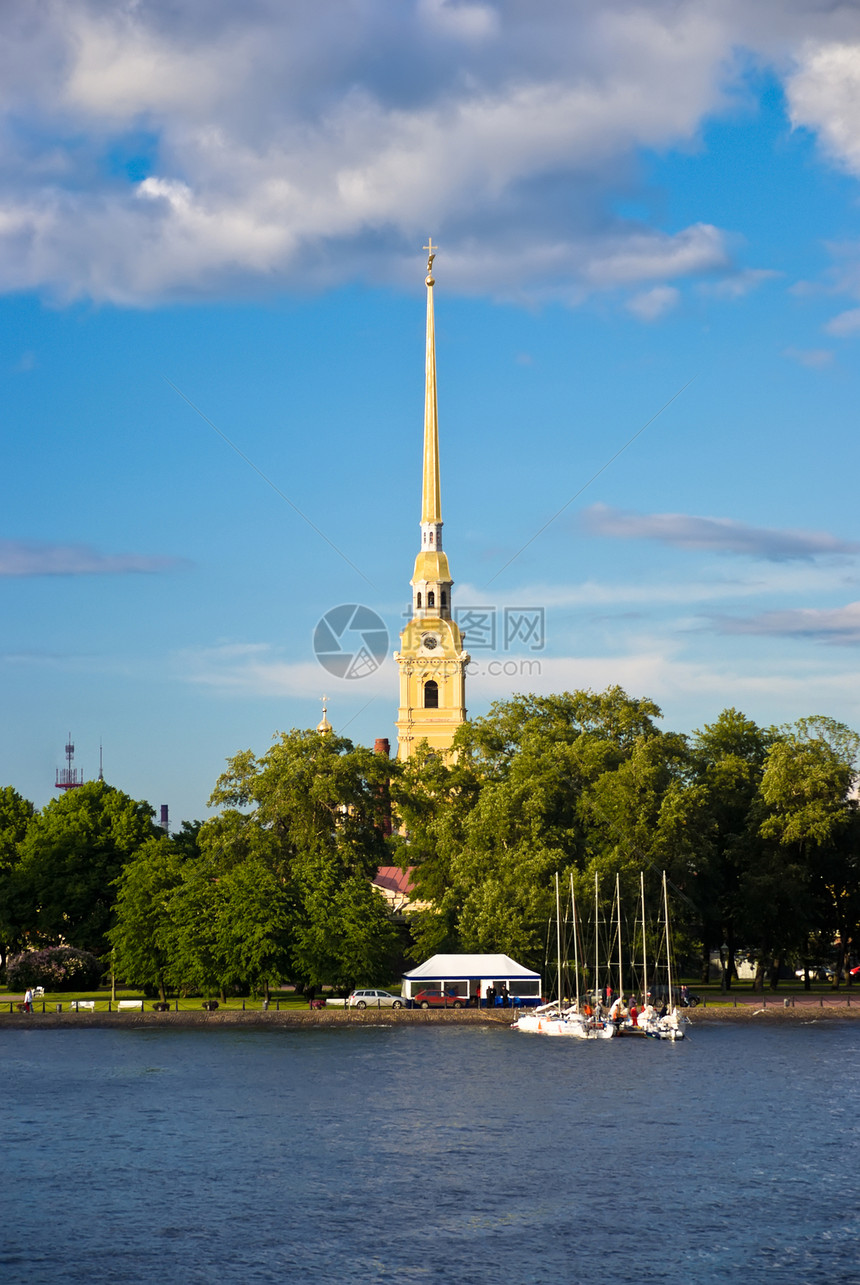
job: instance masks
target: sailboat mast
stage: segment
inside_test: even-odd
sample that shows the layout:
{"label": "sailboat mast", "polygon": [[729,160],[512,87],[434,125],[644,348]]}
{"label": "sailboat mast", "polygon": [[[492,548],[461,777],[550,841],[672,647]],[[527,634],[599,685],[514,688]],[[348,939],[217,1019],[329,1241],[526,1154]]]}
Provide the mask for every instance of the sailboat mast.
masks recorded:
{"label": "sailboat mast", "polygon": [[669,994],[669,1005],[670,1011],[674,1008],[672,968],[668,906],[666,872],[663,870],[663,890],[665,933],[665,937],[667,957],[668,990]]}
{"label": "sailboat mast", "polygon": [[640,871],[640,891],[641,897],[642,931],[643,969],[643,999],[646,1004],[648,1001],[648,976],[647,953],[646,923],[645,912],[644,871]]}
{"label": "sailboat mast", "polygon": [[555,877],[556,909],[557,931],[557,945],[558,991],[557,995],[559,1014],[561,1013],[562,999],[562,960],[561,937],[560,902],[559,885],[559,876],[557,871]]}
{"label": "sailboat mast", "polygon": [[595,1009],[599,1002],[598,994],[599,990],[599,944],[598,921],[598,876],[596,872],[595,875],[594,927],[595,947],[595,968],[594,977]]}
{"label": "sailboat mast", "polygon": [[570,877],[570,885],[573,926],[575,969],[576,1008],[577,1014],[580,1010],[580,993],[579,974],[578,951],[578,928],[575,896],[573,874],[571,870]]}
{"label": "sailboat mast", "polygon": [[621,927],[620,906],[620,877],[618,871],[616,874],[616,896],[617,918],[618,958],[618,996],[621,997],[623,993],[623,976],[622,953]]}

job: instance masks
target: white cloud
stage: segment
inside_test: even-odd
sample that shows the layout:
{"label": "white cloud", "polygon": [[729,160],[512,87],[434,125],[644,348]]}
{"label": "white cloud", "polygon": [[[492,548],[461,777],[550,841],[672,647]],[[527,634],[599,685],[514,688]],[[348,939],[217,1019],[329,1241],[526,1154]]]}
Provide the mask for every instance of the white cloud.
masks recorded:
{"label": "white cloud", "polygon": [[843,721],[860,722],[860,670],[857,666],[839,669],[810,660],[775,659],[772,654],[758,659],[745,657],[741,666],[735,658],[711,662],[691,661],[682,654],[675,640],[643,639],[616,655],[581,654],[541,659],[541,668],[520,675],[477,673],[468,679],[467,699],[474,704],[508,698],[513,691],[547,694],[584,688],[600,691],[618,683],[632,696],[652,698],[662,708],[665,726],[675,729],[697,726],[712,719],[727,705],[739,706],[763,725],[792,721],[805,711],[831,711]]}
{"label": "white cloud", "polygon": [[729,576],[717,569],[703,568],[697,578],[683,579],[673,573],[663,577],[657,575],[632,581],[604,581],[592,579],[576,583],[556,584],[537,583],[502,589],[493,584],[488,589],[463,583],[456,592],[454,603],[455,611],[467,606],[522,607],[544,607],[548,609],[627,606],[657,607],[678,604],[685,606],[738,599],[853,592],[860,586],[860,576],[833,561],[829,564],[793,561],[757,564],[745,573]]}
{"label": "white cloud", "polygon": [[456,3],[451,0],[419,0],[419,15],[432,31],[463,41],[482,41],[496,34],[498,30],[499,13],[488,4]]}
{"label": "white cloud", "polygon": [[801,52],[797,70],[788,78],[786,86],[792,122],[797,127],[806,127],[815,131],[825,151],[845,168],[860,175],[860,44],[854,41],[824,42],[809,41]]}
{"label": "white cloud", "polygon": [[157,573],[184,565],[181,559],[134,554],[108,555],[85,545],[66,545],[0,540],[0,577],[76,576],[81,575],[111,575],[135,573]]}
{"label": "white cloud", "polygon": [[735,300],[745,297],[765,283],[780,278],[783,274],[776,270],[747,268],[728,274],[716,282],[703,284],[702,290],[719,298]]}
{"label": "white cloud", "polygon": [[841,313],[829,321],[824,328],[825,332],[836,337],[848,337],[860,331],[860,308],[855,308]]}
{"label": "white cloud", "polygon": [[318,692],[340,692],[352,698],[370,699],[382,695],[390,698],[397,686],[397,673],[394,660],[389,655],[376,670],[364,677],[348,680],[335,677],[314,659],[298,660],[285,657],[268,643],[225,643],[209,647],[183,650],[174,657],[175,668],[184,681],[210,688],[226,695],[307,697]]}
{"label": "white cloud", "polygon": [[780,561],[838,555],[843,556],[860,552],[860,543],[843,540],[828,533],[755,527],[731,519],[679,514],[642,514],[614,509],[602,504],[596,504],[583,511],[582,519],[588,530],[595,534],[611,538],[655,540],[679,548],[735,553],[768,560]]}
{"label": "white cloud", "polygon": [[657,320],[675,307],[680,300],[680,293],[676,288],[663,285],[655,287],[648,291],[640,293],[629,300],[626,305],[629,311],[643,321],[650,322]]}
{"label": "white cloud", "polygon": [[[575,303],[588,291],[725,270],[731,265],[723,231],[703,223],[667,232],[607,216],[605,194],[629,169],[637,150],[695,138],[703,117],[726,102],[725,63],[733,48],[723,21],[704,7],[630,4],[622,11],[576,3],[540,15],[519,5],[420,0],[400,5],[395,23],[389,6],[369,0],[333,25],[325,6],[297,0],[287,6],[254,0],[240,10],[222,3],[171,7],[151,2],[109,7],[82,0],[54,1],[33,25],[12,8],[0,12],[0,129],[5,197],[0,208],[0,289],[49,288],[64,297],[83,295],[125,302],[295,284],[318,285],[363,273],[377,281],[415,275],[414,246],[432,227],[442,244],[450,285],[509,298],[556,298]],[[104,160],[141,138],[148,178],[124,182]],[[25,137],[14,124],[24,116],[33,122]],[[74,143],[74,165],[63,152],[66,139]]]}
{"label": "white cloud", "polygon": [[834,360],[834,354],[832,350],[826,349],[801,349],[790,347],[783,350],[783,354],[786,358],[810,369],[824,369],[832,365]]}
{"label": "white cloud", "polygon": [[860,646],[860,602],[851,602],[844,607],[834,608],[804,608],[762,612],[752,617],[742,618],[723,616],[714,617],[713,622],[722,632],[730,634],[750,634],[802,638],[845,646]]}
{"label": "white cloud", "polygon": [[[441,243],[450,286],[511,299],[554,299],[575,304],[592,291],[651,285],[666,291],[676,279],[720,274],[713,291],[738,298],[773,274],[734,265],[727,232],[706,222],[671,229],[609,215],[620,186],[629,191],[642,150],[699,146],[703,123],[748,98],[749,54],[786,78],[794,121],[815,130],[840,163],[860,166],[857,122],[856,17],[850,7],[800,0],[628,0],[618,5],[523,5],[520,0],[401,0],[364,0],[342,6],[337,23],[319,0],[250,0],[238,7],[223,0],[133,0],[113,7],[94,0],[44,0],[35,23],[27,6],[0,6],[0,157],[4,178],[0,215],[0,289],[48,289],[63,298],[81,296],[144,304],[161,298],[317,286],[362,276],[375,281],[414,281],[416,250],[431,229]],[[644,291],[633,311],[659,308],[659,295]],[[127,179],[116,158],[140,151]]]}

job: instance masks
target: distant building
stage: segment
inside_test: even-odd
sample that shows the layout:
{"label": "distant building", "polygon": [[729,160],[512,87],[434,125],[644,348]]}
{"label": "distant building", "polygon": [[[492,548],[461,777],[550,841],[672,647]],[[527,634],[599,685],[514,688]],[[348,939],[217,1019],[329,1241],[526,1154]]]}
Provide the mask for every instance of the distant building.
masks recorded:
{"label": "distant building", "polygon": [[385,899],[392,914],[397,915],[428,909],[431,903],[413,899],[415,888],[412,875],[415,867],[410,867],[405,870],[395,866],[379,867],[372,881],[373,885]]}

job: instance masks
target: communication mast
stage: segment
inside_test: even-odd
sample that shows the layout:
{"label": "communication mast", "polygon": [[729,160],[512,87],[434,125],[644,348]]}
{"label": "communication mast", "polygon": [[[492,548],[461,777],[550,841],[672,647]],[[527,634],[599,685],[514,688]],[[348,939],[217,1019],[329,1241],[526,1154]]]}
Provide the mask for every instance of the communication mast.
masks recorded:
{"label": "communication mast", "polygon": [[83,769],[76,769],[72,766],[74,757],[74,745],[71,739],[71,732],[65,748],[67,767],[63,769],[57,769],[56,776],[55,788],[63,790],[78,788],[84,785]]}

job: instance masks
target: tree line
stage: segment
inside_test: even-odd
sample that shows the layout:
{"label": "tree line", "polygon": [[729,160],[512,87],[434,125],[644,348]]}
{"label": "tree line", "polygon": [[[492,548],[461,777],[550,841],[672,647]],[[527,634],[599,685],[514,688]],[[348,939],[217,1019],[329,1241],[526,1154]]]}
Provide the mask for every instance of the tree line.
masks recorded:
{"label": "tree line", "polygon": [[[687,966],[706,976],[712,951],[720,951],[728,986],[741,949],[755,958],[757,986],[774,985],[784,969],[833,962],[837,984],[853,960],[860,921],[860,818],[854,793],[860,736],[831,718],[811,717],[782,728],[762,728],[733,708],[689,736],[659,729],[657,705],[613,689],[513,697],[457,730],[454,755],[442,758],[425,747],[401,764],[333,734],[291,730],[259,758],[248,750],[230,759],[209,800],[218,815],[168,836],[153,821],[153,809],[101,781],[70,790],[38,811],[10,787],[0,791],[0,942],[2,954],[62,943],[98,954],[119,979],[160,993],[255,990],[288,980],[307,988],[390,981],[407,951],[416,960],[438,951],[502,952],[542,968],[554,873],[573,876],[580,898],[592,895],[595,876],[608,901],[619,875],[623,901],[635,905],[641,869],[654,890],[664,869],[673,889],[676,942]],[[397,924],[369,880],[380,865],[412,866],[421,909]]]}

